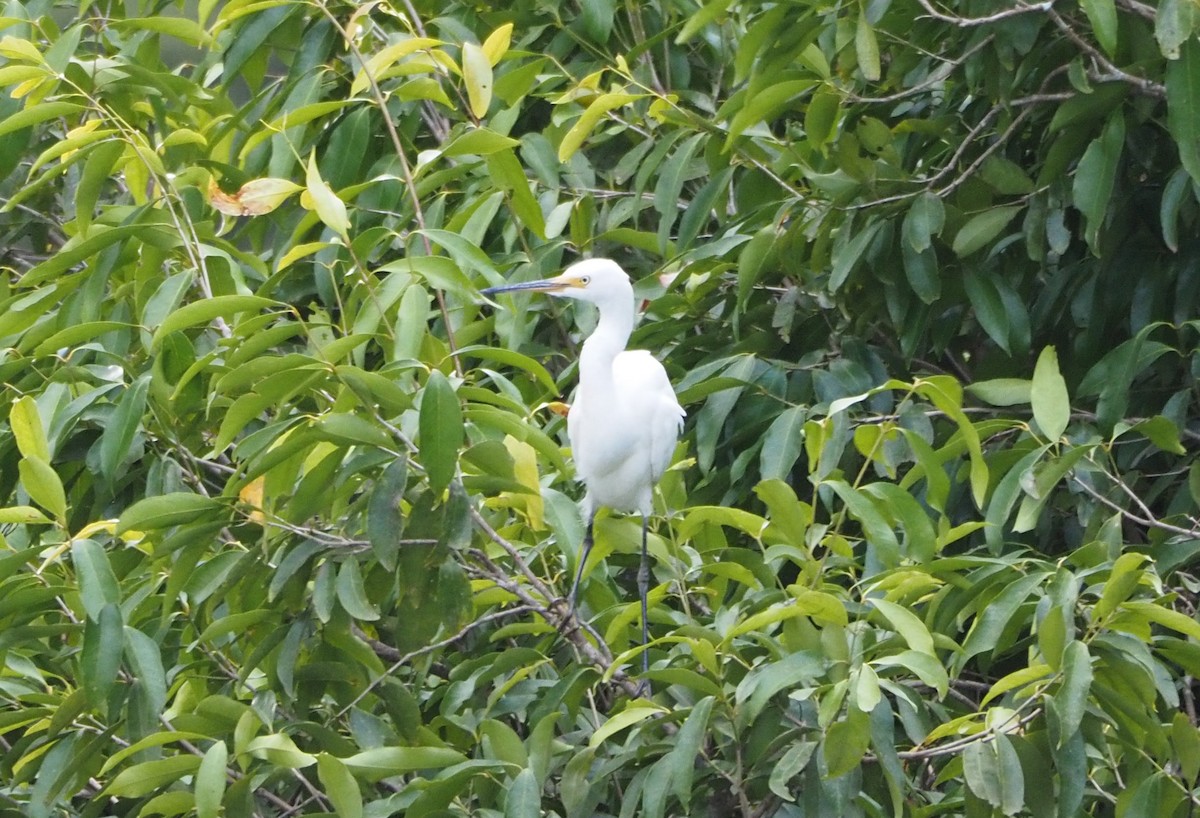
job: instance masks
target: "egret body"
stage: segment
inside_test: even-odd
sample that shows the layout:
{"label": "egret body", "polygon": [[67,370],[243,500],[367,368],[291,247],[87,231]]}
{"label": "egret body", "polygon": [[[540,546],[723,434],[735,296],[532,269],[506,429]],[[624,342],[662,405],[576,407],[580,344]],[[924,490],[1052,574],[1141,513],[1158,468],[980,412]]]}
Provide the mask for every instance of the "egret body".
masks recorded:
{"label": "egret body", "polygon": [[[594,516],[599,506],[642,515],[641,563],[638,572],[643,648],[648,641],[647,606],[649,571],[647,548],[648,518],[653,510],[653,488],[669,465],[686,414],[677,400],[663,365],[646,350],[625,350],[635,321],[635,299],[629,277],[619,265],[609,259],[589,259],[575,263],[555,278],[486,289],[485,294],[525,290],[591,302],[599,308],[598,324],[583,344],[579,361],[579,386],[567,417],[568,433],[578,476],[587,487],[581,506],[587,529],[575,578],[568,598],[572,606],[593,541]],[[643,649],[643,671],[648,670],[648,656]]]}

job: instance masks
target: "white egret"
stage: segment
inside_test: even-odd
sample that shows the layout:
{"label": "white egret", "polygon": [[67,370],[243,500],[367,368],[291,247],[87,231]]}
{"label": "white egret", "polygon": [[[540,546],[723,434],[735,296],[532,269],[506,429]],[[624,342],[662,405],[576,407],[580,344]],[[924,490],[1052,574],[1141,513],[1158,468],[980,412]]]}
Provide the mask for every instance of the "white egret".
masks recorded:
{"label": "white egret", "polygon": [[583,344],[579,361],[579,386],[567,417],[568,433],[578,476],[587,488],[581,504],[586,526],[582,552],[568,599],[572,610],[584,567],[594,542],[593,532],[595,512],[601,506],[624,512],[639,512],[642,520],[641,557],[638,578],[642,622],[643,672],[648,670],[647,598],[649,578],[647,546],[648,519],[653,507],[653,488],[669,465],[685,416],[662,364],[646,350],[625,350],[635,323],[635,300],[628,274],[617,264],[609,259],[588,259],[576,263],[554,278],[485,289],[484,294],[518,291],[533,291],[595,303],[599,310],[599,322]]}

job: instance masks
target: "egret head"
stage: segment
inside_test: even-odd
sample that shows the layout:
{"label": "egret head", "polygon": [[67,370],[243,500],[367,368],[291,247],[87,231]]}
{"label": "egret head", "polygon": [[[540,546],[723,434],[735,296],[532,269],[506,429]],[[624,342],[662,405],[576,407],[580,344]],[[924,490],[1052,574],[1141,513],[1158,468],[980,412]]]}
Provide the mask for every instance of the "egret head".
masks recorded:
{"label": "egret head", "polygon": [[632,302],[633,292],[628,274],[615,262],[609,259],[594,258],[578,261],[567,268],[561,275],[552,278],[483,289],[481,293],[488,295],[505,292],[522,291],[544,292],[554,296],[577,299],[599,304],[611,301],[621,301]]}

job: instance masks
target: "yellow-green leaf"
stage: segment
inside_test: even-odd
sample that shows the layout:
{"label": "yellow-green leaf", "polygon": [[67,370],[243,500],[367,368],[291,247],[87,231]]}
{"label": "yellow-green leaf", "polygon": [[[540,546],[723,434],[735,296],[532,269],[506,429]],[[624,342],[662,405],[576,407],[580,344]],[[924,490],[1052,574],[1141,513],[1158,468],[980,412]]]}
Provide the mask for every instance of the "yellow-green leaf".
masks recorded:
{"label": "yellow-green leaf", "polygon": [[1034,419],[1044,436],[1052,441],[1057,441],[1066,429],[1070,416],[1070,401],[1065,381],[1060,373],[1055,347],[1046,347],[1042,352],[1035,367],[1030,394]]}
{"label": "yellow-green leaf", "polygon": [[317,755],[318,773],[321,783],[339,818],[363,818],[363,805],[361,793],[358,783],[345,764],[339,759],[326,753]]}
{"label": "yellow-green leaf", "polygon": [[41,418],[34,398],[28,394],[13,402],[9,418],[10,426],[22,457],[35,456],[49,463],[51,455]]}
{"label": "yellow-green leaf", "polygon": [[194,781],[195,807],[198,818],[217,818],[221,803],[224,798],[227,772],[226,768],[228,752],[225,742],[218,739],[206,752],[200,764]]}
{"label": "yellow-green leaf", "polygon": [[60,101],[53,101],[38,104],[8,116],[0,120],[0,136],[4,135],[41,122],[70,114],[82,110],[82,106],[75,103]]}
{"label": "yellow-green leaf", "polygon": [[487,58],[491,66],[495,66],[507,52],[510,46],[512,32],[514,27],[512,23],[507,23],[497,28],[486,38],[481,47],[482,52]]}
{"label": "yellow-green leaf", "polygon": [[482,48],[472,43],[467,43],[462,46],[462,72],[471,112],[476,119],[481,119],[486,115],[491,102],[493,90],[493,79],[492,64]]}
{"label": "yellow-green leaf", "polygon": [[36,455],[28,455],[21,460],[18,466],[21,482],[26,491],[34,502],[51,512],[60,523],[65,523],[67,507],[64,488],[58,475],[46,460]]}
{"label": "yellow-green leaf", "polygon": [[580,147],[602,117],[610,111],[638,99],[643,95],[630,94],[623,93],[606,93],[596,98],[564,136],[559,146],[558,156],[559,162],[566,162]]}
{"label": "yellow-green leaf", "polygon": [[345,204],[319,174],[314,150],[310,155],[307,168],[305,196],[301,200],[304,205],[315,211],[322,222],[349,243],[348,233],[350,225]]}
{"label": "yellow-green leaf", "polygon": [[0,508],[0,524],[53,524],[52,520],[48,518],[38,509],[34,507],[22,505],[3,508]]}

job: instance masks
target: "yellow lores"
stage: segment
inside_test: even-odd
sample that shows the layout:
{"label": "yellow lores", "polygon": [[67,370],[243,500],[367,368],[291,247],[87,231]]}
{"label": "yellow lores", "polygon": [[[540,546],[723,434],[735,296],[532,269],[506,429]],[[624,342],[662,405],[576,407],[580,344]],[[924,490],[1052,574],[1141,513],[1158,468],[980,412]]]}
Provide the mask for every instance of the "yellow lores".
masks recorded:
{"label": "yellow lores", "polygon": [[[634,325],[635,301],[629,277],[619,265],[608,259],[589,259],[575,263],[555,278],[486,289],[483,294],[528,290],[591,302],[599,308],[599,323],[583,345],[579,362],[580,384],[568,415],[568,433],[579,478],[587,486],[581,509],[588,524],[579,564],[569,597],[572,606],[593,541],[593,523],[596,510],[602,506],[625,512],[639,512],[642,518],[642,545],[638,584],[641,606],[643,647],[648,640],[647,601],[649,570],[647,551],[647,522],[653,506],[653,488],[669,464],[686,414],[678,402],[663,366],[647,351],[625,349]],[[648,670],[648,654],[643,650],[643,671]]]}

